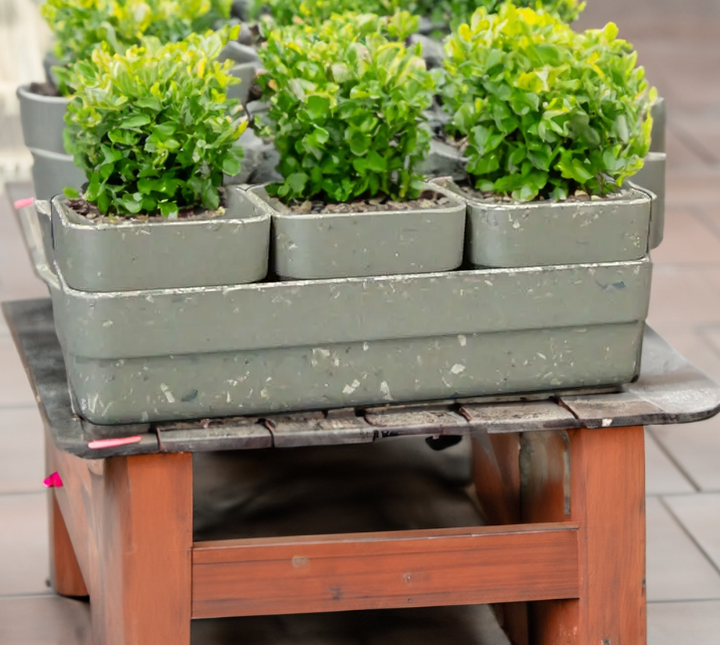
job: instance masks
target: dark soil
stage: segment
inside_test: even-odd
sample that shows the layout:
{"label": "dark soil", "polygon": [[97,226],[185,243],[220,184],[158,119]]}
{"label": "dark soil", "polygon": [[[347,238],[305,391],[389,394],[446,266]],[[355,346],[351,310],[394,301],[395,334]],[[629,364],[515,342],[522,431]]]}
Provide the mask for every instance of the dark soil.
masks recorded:
{"label": "dark soil", "polygon": [[220,193],[220,209],[214,212],[200,207],[183,209],[179,211],[177,220],[173,220],[159,215],[142,215],[130,216],[102,215],[96,206],[81,197],[68,200],[68,206],[78,214],[95,223],[147,222],[163,222],[182,220],[194,220],[211,219],[220,216],[227,203],[226,192],[222,187]]}
{"label": "dark soil", "polygon": [[58,90],[55,86],[50,83],[46,82],[42,83],[32,82],[29,88],[30,92],[41,96],[52,97],[59,97],[61,96]]}
{"label": "dark soil", "polygon": [[[473,199],[491,201],[498,203],[518,203],[510,195],[500,195],[496,193],[481,191],[474,188],[466,182],[456,183],[457,186],[464,195]],[[617,192],[609,194],[603,197],[595,197],[583,192],[577,192],[573,195],[568,196],[562,203],[584,202],[617,199],[627,196],[627,191],[621,190]],[[540,196],[528,203],[534,203],[546,201],[553,201]]]}
{"label": "dark soil", "polygon": [[331,204],[321,201],[306,201],[302,203],[293,203],[288,206],[290,212],[297,214],[328,214],[394,211],[402,211],[418,209],[428,209],[451,205],[451,199],[444,195],[433,191],[424,191],[418,199],[406,201],[395,201],[385,197],[380,197],[356,200],[351,202]]}

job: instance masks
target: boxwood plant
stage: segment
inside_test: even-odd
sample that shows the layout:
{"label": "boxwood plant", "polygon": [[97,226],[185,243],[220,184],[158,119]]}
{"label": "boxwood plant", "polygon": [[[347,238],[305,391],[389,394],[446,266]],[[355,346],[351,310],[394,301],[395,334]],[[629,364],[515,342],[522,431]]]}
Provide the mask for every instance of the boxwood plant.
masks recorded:
{"label": "boxwood plant", "polygon": [[603,29],[578,33],[549,14],[505,4],[496,15],[479,8],[468,25],[463,23],[452,35],[446,46],[446,80],[442,91],[445,107],[452,116],[449,132],[466,143],[467,171],[477,189],[508,195],[520,201],[540,197],[563,199],[579,190],[598,196],[616,190],[624,179],[638,172],[648,151],[652,121],[649,110],[656,97],[655,88],[650,88],[630,44],[617,38],[618,30],[612,22]]}
{"label": "boxwood plant", "polygon": [[[231,0],[45,0],[41,7],[41,11],[55,38],[53,52],[60,66],[66,66],[76,61],[89,59],[94,48],[105,47],[112,53],[123,53],[131,46],[140,44],[143,36],[152,36],[164,43],[181,41],[194,31],[204,31],[213,26],[218,20],[229,19]],[[65,95],[69,92],[61,71],[61,89]]]}
{"label": "boxwood plant", "polygon": [[431,105],[435,84],[420,55],[419,46],[407,48],[402,42],[417,26],[417,20],[402,12],[388,18],[371,15],[345,14],[326,22],[317,29],[289,28],[272,30],[260,54],[267,71],[258,78],[270,109],[261,116],[262,132],[272,138],[280,155],[279,172],[285,180],[268,191],[286,201],[316,198],[332,202],[343,202],[357,198],[385,194],[394,199],[414,198],[420,192],[420,178],[417,168],[429,150],[430,132],[423,112]]}
{"label": "boxwood plant", "polygon": [[[439,2],[435,0],[417,0],[417,4],[414,10],[432,19],[434,23],[448,22],[455,26],[467,21],[478,8],[483,8],[489,13],[497,13],[505,0],[443,0]],[[570,23],[577,19],[585,6],[585,2],[578,0],[514,0],[514,4],[519,7],[526,7],[549,13],[563,22]]]}
{"label": "boxwood plant", "polygon": [[69,105],[66,117],[65,144],[78,166],[86,172],[89,182],[84,196],[104,214],[123,216],[142,214],[176,217],[181,209],[199,206],[215,210],[220,203],[219,190],[224,174],[233,175],[239,172],[242,153],[238,140],[247,125],[237,101],[227,100],[227,87],[237,80],[227,74],[232,62],[219,63],[215,60],[224,43],[219,34],[211,32],[204,36],[193,34],[180,43],[161,44],[157,38],[147,38],[145,46],[133,46],[123,54],[111,54],[103,49],[94,49],[91,61],[78,62],[72,69],[71,80],[77,92]]}
{"label": "boxwood plant", "polygon": [[266,0],[256,3],[256,10],[267,10],[275,23],[282,26],[300,23],[319,25],[334,14],[355,13],[371,13],[381,16],[391,15],[400,10],[412,9],[415,5],[414,0]]}

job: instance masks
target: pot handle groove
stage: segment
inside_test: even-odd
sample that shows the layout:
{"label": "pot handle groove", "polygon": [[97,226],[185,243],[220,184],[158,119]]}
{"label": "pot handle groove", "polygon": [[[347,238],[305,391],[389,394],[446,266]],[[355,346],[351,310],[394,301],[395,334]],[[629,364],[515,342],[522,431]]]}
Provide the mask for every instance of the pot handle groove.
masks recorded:
{"label": "pot handle groove", "polygon": [[45,249],[42,232],[42,228],[39,217],[49,217],[49,213],[40,213],[36,205],[27,205],[18,210],[18,216],[27,249],[29,252],[35,273],[42,280],[53,290],[58,290],[60,287],[58,278],[49,263]]}

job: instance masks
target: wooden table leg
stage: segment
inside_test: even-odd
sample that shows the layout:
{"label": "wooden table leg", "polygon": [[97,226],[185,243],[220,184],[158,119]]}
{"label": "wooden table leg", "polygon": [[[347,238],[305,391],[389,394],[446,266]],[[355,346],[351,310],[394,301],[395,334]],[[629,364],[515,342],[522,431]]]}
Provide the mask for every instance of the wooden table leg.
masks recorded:
{"label": "wooden table leg", "polygon": [[[73,597],[83,597],[88,595],[87,587],[79,566],[77,557],[71,541],[68,529],[59,506],[55,490],[49,490],[48,495],[48,505],[50,560],[50,579],[52,587],[58,594]],[[46,438],[46,470],[48,474],[59,470],[56,449],[50,440]]]}
{"label": "wooden table leg", "polygon": [[570,520],[579,523],[580,571],[580,597],[576,600],[539,602],[531,605],[531,644],[536,645],[646,645],[644,449],[643,427],[592,429],[578,429],[567,432],[529,433],[521,455],[523,474],[522,512],[524,521],[553,521]]}
{"label": "wooden table leg", "polygon": [[95,534],[95,552],[91,557],[91,608],[95,645],[189,645],[191,612],[192,486],[192,454],[161,454],[107,459],[101,471],[92,477],[92,491]]}
{"label": "wooden table leg", "polygon": [[50,539],[50,578],[52,587],[58,594],[73,597],[83,597],[88,595],[87,588],[79,567],[78,561],[69,536],[67,528],[58,504],[54,491],[50,491],[48,503]]}
{"label": "wooden table leg", "polygon": [[[472,435],[473,455],[473,477],[476,495],[481,507],[485,520],[491,525],[519,524],[521,520],[521,508],[520,503],[521,487],[519,462],[520,450],[520,437],[519,433],[496,434],[490,435],[483,432],[477,432]],[[528,624],[527,603],[504,603],[493,606],[498,621],[512,645],[528,645]]]}

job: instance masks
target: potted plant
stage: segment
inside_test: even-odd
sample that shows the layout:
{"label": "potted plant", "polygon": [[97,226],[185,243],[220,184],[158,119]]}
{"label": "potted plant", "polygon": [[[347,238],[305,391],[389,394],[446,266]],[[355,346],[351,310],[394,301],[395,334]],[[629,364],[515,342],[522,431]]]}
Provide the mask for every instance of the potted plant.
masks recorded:
{"label": "potted plant", "polygon": [[267,272],[269,217],[238,188],[227,188],[225,204],[221,187],[224,174],[233,175],[240,170],[242,151],[237,142],[247,124],[237,101],[226,99],[227,88],[237,81],[228,74],[230,63],[219,64],[215,59],[223,44],[220,35],[210,32],[204,36],[193,34],[180,43],[163,45],[155,38],[147,38],[144,46],[133,46],[122,55],[95,48],[90,61],[76,63],[68,77],[76,92],[67,110],[66,148],[90,179],[82,195],[56,196],[51,202],[55,261],[62,279],[72,288],[99,292],[231,284],[261,280]]}
{"label": "potted plant", "polygon": [[[76,61],[90,59],[92,51],[98,47],[106,47],[110,52],[123,53],[129,46],[139,44],[144,36],[153,36],[164,42],[177,42],[195,31],[218,25],[229,15],[229,0],[192,0],[180,3],[155,0],[100,0],[90,3],[80,0],[48,0],[42,4],[41,10],[54,35],[55,41],[50,59],[46,64],[49,79],[44,83],[35,83],[18,88],[24,141],[34,156],[33,176],[37,198],[48,199],[66,186],[78,187],[86,180],[81,171],[73,163],[63,144],[64,114],[73,91],[67,80],[68,67]],[[247,81],[255,72],[256,63],[251,64],[245,58],[232,72]],[[235,49],[222,53],[226,57],[233,57]]]}
{"label": "potted plant", "polygon": [[434,83],[416,47],[408,48],[402,42],[418,23],[408,13],[399,13],[388,19],[369,14],[337,16],[316,29],[298,28],[272,30],[261,52],[266,73],[258,77],[270,109],[259,115],[263,134],[271,138],[281,158],[277,169],[284,181],[254,191],[273,210],[273,268],[281,278],[312,279],[453,270],[461,265],[464,218],[462,203],[441,190],[422,183],[418,168],[428,150],[430,135],[424,111],[431,105]]}
{"label": "potted plant", "polygon": [[469,207],[468,258],[474,266],[529,266],[636,259],[647,255],[651,197],[631,186],[623,187],[623,180],[638,172],[649,149],[652,120],[650,112],[655,96],[627,42],[617,39],[617,27],[610,23],[603,29],[577,33],[551,15],[505,3],[496,15],[479,8],[469,23],[462,24],[448,40],[443,102],[451,117],[449,132],[461,143],[467,163],[468,183],[457,191],[465,197]]}

